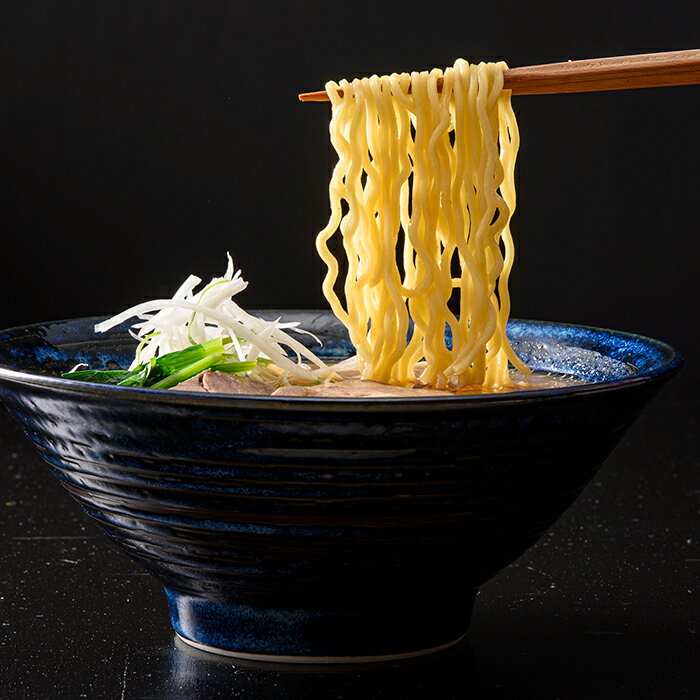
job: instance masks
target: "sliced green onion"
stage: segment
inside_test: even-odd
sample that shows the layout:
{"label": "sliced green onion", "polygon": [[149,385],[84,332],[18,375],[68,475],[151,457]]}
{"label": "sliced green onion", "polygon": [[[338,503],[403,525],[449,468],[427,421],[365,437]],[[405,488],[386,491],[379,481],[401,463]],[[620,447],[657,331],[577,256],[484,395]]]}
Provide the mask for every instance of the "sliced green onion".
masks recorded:
{"label": "sliced green onion", "polygon": [[152,338],[160,334],[160,332],[155,332],[145,336],[139,344],[137,348],[135,357],[137,364],[141,365],[140,364],[141,353],[146,343]]}
{"label": "sliced green onion", "polygon": [[[201,303],[204,296],[209,290],[218,285],[230,282],[231,280],[224,278],[211,283],[204,288],[199,294],[197,302]],[[191,334],[191,327],[195,319],[198,312],[194,311],[193,312],[187,325],[187,336],[189,340],[192,344],[196,344],[194,339]]]}

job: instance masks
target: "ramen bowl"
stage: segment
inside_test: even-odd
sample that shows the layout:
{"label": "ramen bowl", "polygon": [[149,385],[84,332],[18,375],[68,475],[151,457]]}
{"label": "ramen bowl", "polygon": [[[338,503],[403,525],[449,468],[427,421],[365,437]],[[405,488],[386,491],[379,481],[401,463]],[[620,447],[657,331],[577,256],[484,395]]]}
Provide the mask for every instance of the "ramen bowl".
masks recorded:
{"label": "ramen bowl", "polygon": [[[116,545],[139,562],[165,587],[173,628],[183,640],[198,648],[251,659],[291,662],[349,662],[406,658],[446,648],[466,635],[477,589],[538,540],[574,500],[647,402],[681,365],[679,353],[664,343],[627,333],[555,323],[512,321],[507,329],[514,348],[534,369],[579,376],[585,385],[493,395],[371,399],[216,395],[88,384],[56,376],[81,361],[98,368],[128,365],[135,345],[123,326],[101,336],[93,332],[94,318],[16,328],[0,333],[0,397],[64,487]],[[322,339],[321,356],[341,359],[353,351],[343,327],[327,312],[257,312],[260,316],[293,318]]]}

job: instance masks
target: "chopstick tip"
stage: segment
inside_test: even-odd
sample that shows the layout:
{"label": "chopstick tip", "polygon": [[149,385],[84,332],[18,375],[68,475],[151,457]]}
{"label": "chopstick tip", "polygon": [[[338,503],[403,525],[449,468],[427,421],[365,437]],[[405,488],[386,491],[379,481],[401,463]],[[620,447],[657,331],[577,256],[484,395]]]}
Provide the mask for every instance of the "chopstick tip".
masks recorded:
{"label": "chopstick tip", "polygon": [[321,91],[302,93],[298,95],[299,102],[319,102],[330,101],[326,92],[322,90]]}

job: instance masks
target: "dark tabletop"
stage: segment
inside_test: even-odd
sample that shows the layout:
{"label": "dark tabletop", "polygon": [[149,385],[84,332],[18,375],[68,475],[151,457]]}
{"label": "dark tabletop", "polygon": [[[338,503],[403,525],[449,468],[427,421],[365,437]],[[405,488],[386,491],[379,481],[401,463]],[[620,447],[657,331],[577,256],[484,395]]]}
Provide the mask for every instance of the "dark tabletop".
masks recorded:
{"label": "dark tabletop", "polygon": [[543,698],[653,698],[700,697],[700,613],[698,577],[700,570],[700,460],[697,400],[677,397],[670,387],[662,394],[626,436],[578,501],[539,543],[480,590],[467,642],[450,653],[409,663],[330,669],[252,665],[198,652],[175,640],[168,621],[165,600],[157,583],[107,541],[69,498],[9,417],[0,410],[0,698],[136,698],[352,699]]}

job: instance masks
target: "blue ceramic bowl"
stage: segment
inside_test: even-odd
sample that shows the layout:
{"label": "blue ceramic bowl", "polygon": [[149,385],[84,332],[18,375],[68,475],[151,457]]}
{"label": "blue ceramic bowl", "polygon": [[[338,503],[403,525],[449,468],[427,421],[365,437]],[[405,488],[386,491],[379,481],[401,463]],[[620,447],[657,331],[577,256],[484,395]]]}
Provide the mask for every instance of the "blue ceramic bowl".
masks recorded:
{"label": "blue ceramic bowl", "polygon": [[[67,490],[116,544],[145,566],[164,585],[175,632],[194,646],[248,658],[293,661],[352,661],[409,656],[444,648],[462,638],[467,629],[477,588],[531,546],[570,505],[647,402],[680,365],[680,355],[668,345],[636,335],[562,324],[516,321],[509,323],[509,336],[524,360],[536,369],[576,374],[592,383],[584,386],[496,395],[364,400],[214,395],[93,385],[56,377],[79,361],[102,367],[128,364],[135,346],[123,327],[96,337],[93,318],[17,328],[0,333],[0,397]],[[288,312],[325,341],[321,355],[342,358],[352,351],[343,328],[328,312]],[[264,312],[269,318],[286,312]]]}

